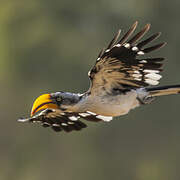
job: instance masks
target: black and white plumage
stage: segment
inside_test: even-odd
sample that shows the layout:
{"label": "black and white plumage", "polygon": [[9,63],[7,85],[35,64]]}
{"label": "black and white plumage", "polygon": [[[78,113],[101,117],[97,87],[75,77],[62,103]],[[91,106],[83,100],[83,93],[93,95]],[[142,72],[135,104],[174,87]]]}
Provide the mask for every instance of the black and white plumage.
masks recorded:
{"label": "black and white plumage", "polygon": [[[77,94],[65,92],[59,92],[42,95],[36,99],[31,112],[32,117],[27,119],[18,119],[22,122],[40,122],[45,127],[52,127],[53,130],[58,131],[64,130],[64,131],[69,132],[75,130],[80,130],[87,126],[79,119],[81,118],[90,121],[98,122],[99,121],[111,121],[116,116],[127,114],[130,110],[143,104],[150,103],[155,97],[163,95],[176,94],[180,93],[180,85],[157,87],[147,87],[153,85],[157,85],[162,76],[159,74],[162,70],[162,62],[165,58],[157,57],[143,57],[148,53],[163,47],[167,43],[161,43],[148,47],[144,47],[159,37],[161,33],[156,33],[144,40],[140,39],[147,33],[150,28],[150,24],[145,25],[141,31],[130,38],[139,23],[135,22],[124,36],[119,41],[120,29],[117,33],[106,49],[104,49],[100,52],[95,64],[88,74],[91,81],[91,85],[88,91],[83,94]],[[41,110],[44,110],[37,115],[33,115]]]}
{"label": "black and white plumage", "polygon": [[98,89],[103,87],[110,90],[112,86],[113,87],[121,89],[134,88],[144,87],[150,85],[158,85],[158,80],[162,77],[158,73],[162,70],[161,68],[162,64],[160,62],[164,60],[164,58],[138,58],[138,57],[150,52],[158,49],[164,46],[167,43],[162,43],[146,48],[142,48],[146,45],[160,36],[160,33],[154,34],[147,39],[143,41],[138,42],[145,34],[150,28],[150,24],[148,24],[138,33],[134,37],[129,40],[128,39],[136,28],[138,22],[135,22],[127,33],[118,41],[120,34],[120,30],[118,32],[108,46],[106,50],[102,50],[98,57],[95,65],[89,73],[90,78],[92,83],[91,91],[92,93]]}

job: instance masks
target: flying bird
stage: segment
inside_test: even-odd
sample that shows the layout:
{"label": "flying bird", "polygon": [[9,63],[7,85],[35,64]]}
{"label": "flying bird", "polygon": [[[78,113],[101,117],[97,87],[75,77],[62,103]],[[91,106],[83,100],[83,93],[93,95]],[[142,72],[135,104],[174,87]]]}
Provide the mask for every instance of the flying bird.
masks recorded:
{"label": "flying bird", "polygon": [[78,131],[86,127],[86,124],[80,120],[81,118],[88,121],[98,122],[101,121],[109,122],[115,117],[127,114],[130,110],[145,104],[151,103],[156,97],[161,96],[180,93],[180,85],[161,86],[149,87],[151,86],[158,85],[162,76],[159,74],[162,70],[162,62],[165,58],[157,57],[143,57],[148,53],[161,48],[167,43],[163,42],[149,47],[144,47],[159,37],[161,33],[156,33],[144,40],[139,40],[150,30],[150,24],[146,24],[142,30],[130,38],[137,26],[138,22],[136,21],[124,35],[120,39],[120,29],[109,44],[106,49],[102,49],[97,58],[95,64],[89,72],[88,75],[91,82],[89,90],[82,94],[78,94],[60,91],[55,93],[43,94],[36,99],[32,107],[31,113],[31,117],[26,119],[21,118],[17,121],[24,122],[39,122],[44,127],[50,127],[55,131],[63,131],[70,132],[74,130]]}

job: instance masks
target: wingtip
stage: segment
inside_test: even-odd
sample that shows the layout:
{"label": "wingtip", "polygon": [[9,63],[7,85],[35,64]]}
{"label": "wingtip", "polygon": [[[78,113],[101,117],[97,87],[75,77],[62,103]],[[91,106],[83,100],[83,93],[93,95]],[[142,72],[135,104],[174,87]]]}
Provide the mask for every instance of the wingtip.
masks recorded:
{"label": "wingtip", "polygon": [[167,42],[163,42],[164,46],[168,44]]}
{"label": "wingtip", "polygon": [[162,32],[158,32],[154,34],[155,38],[155,39],[161,36]]}
{"label": "wingtip", "polygon": [[163,42],[160,44],[160,48],[161,48],[167,45],[167,42]]}
{"label": "wingtip", "polygon": [[145,29],[149,30],[151,26],[150,22],[149,24],[148,22],[145,26]]}
{"label": "wingtip", "polygon": [[19,122],[27,122],[28,120],[29,119],[20,118],[16,121]]}
{"label": "wingtip", "polygon": [[138,25],[138,21],[136,20],[133,25],[137,25],[136,26]]}
{"label": "wingtip", "polygon": [[122,30],[120,29],[118,29],[117,33],[119,36]]}
{"label": "wingtip", "polygon": [[136,28],[138,24],[138,21],[135,21],[132,26],[131,28],[133,29],[137,29]]}
{"label": "wingtip", "polygon": [[121,29],[118,29],[118,30],[114,38],[116,37],[118,39],[121,33]]}

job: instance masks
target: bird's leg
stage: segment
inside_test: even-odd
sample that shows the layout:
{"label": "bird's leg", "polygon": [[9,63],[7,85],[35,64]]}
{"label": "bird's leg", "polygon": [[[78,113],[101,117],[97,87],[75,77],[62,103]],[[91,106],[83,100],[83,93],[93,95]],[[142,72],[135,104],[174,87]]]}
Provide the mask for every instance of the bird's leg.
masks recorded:
{"label": "bird's leg", "polygon": [[142,98],[138,97],[137,98],[140,103],[140,104],[145,105],[145,104],[149,104],[156,98],[151,96],[150,96],[146,96]]}

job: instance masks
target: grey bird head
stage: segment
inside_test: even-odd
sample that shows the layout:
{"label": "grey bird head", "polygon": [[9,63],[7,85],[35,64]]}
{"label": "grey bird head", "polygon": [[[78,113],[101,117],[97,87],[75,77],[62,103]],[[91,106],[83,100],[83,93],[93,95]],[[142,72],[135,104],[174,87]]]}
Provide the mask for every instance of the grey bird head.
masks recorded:
{"label": "grey bird head", "polygon": [[58,110],[64,111],[69,110],[81,100],[82,95],[66,92],[55,92],[57,93],[44,94],[38,97],[33,104],[33,106],[31,111],[31,115],[32,117],[35,113],[41,111],[39,110],[50,109],[60,109]]}
{"label": "grey bird head", "polygon": [[52,101],[58,105],[60,109],[65,110],[69,107],[74,105],[78,103],[81,98],[81,95],[76,94],[67,92],[55,92],[57,93],[52,93],[50,94],[51,96]]}

